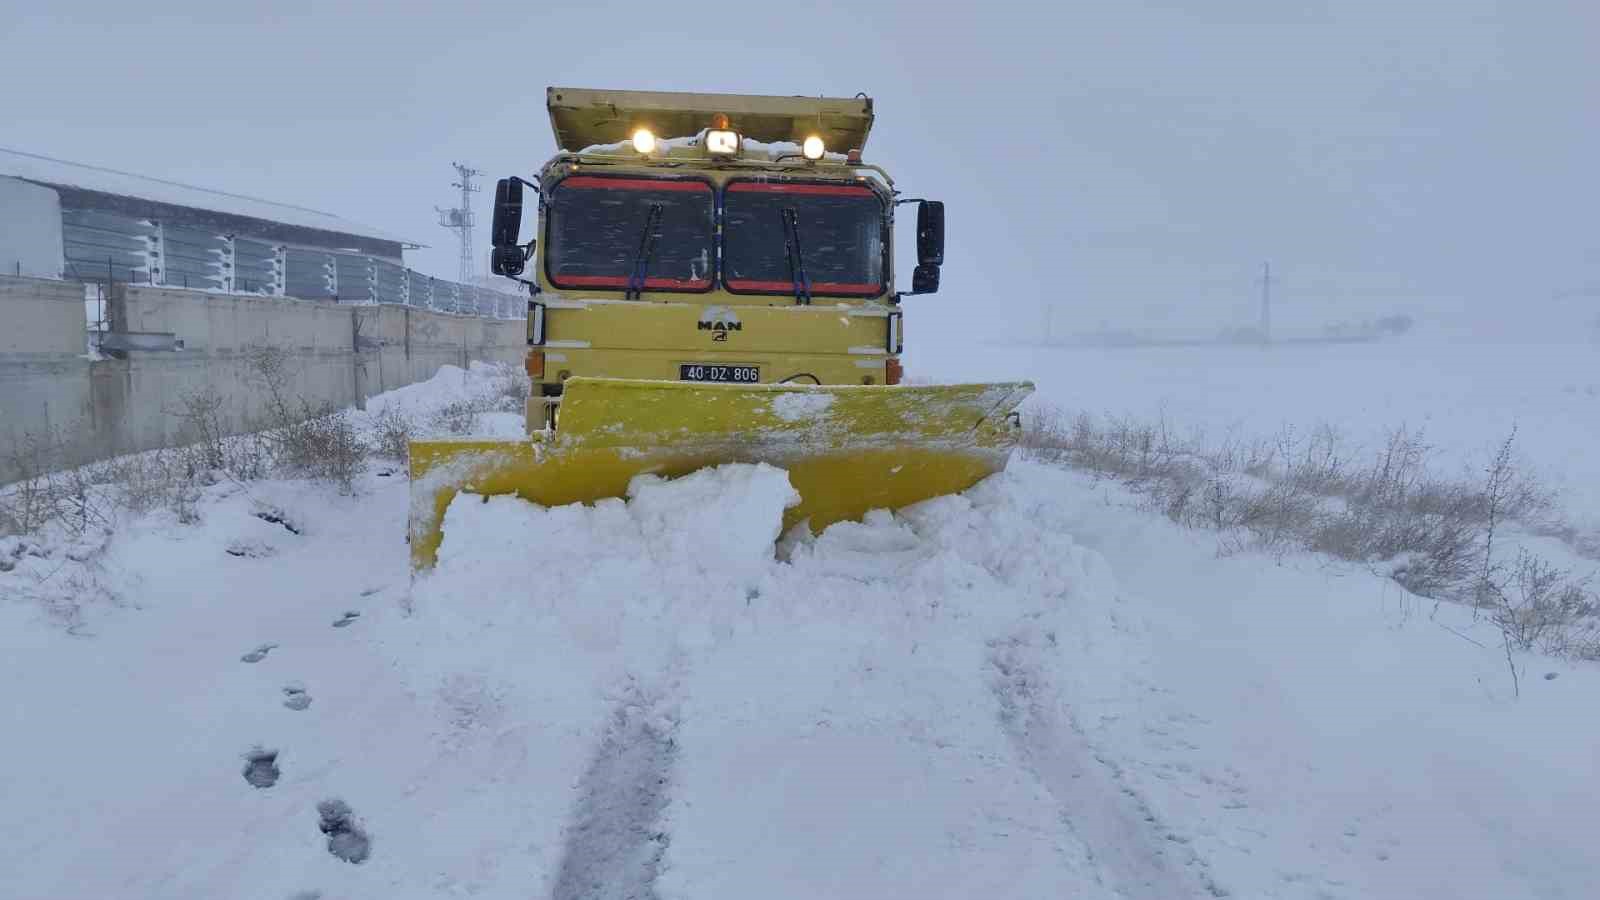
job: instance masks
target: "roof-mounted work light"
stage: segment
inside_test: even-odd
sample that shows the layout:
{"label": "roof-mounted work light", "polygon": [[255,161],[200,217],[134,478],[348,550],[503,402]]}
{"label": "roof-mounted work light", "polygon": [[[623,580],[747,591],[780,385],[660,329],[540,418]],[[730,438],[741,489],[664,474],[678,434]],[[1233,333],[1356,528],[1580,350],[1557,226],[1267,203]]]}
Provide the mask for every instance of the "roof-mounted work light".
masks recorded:
{"label": "roof-mounted work light", "polygon": [[711,128],[705,134],[705,146],[708,154],[714,156],[735,156],[739,151],[741,143],[739,134],[731,129],[728,118],[725,114],[718,114],[713,117]]}

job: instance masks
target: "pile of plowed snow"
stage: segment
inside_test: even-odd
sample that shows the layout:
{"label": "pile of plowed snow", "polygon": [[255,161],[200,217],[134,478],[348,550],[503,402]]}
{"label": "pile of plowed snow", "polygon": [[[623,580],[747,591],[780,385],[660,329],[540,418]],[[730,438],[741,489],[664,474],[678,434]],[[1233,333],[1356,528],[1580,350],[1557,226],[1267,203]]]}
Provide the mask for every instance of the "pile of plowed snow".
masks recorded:
{"label": "pile of plowed snow", "polygon": [[796,499],[784,472],[765,466],[728,465],[669,482],[642,476],[623,499],[546,510],[511,498],[457,497],[447,513],[438,569],[416,586],[408,632],[422,636],[403,665],[423,690],[439,684],[472,685],[473,717],[549,724],[553,730],[538,761],[543,784],[578,786],[577,806],[561,791],[521,798],[543,811],[530,842],[560,848],[551,861],[555,896],[636,896],[629,889],[651,885],[663,896],[1039,896],[1094,884],[1089,852],[1060,827],[1061,808],[1014,759],[1027,740],[1027,711],[1059,662],[1058,633],[1105,605],[1114,592],[1105,564],[1062,531],[1055,508],[1014,480],[995,479],[963,495],[935,499],[894,516],[882,513],[811,536],[801,529],[782,543],[787,564],[773,556],[784,509]]}

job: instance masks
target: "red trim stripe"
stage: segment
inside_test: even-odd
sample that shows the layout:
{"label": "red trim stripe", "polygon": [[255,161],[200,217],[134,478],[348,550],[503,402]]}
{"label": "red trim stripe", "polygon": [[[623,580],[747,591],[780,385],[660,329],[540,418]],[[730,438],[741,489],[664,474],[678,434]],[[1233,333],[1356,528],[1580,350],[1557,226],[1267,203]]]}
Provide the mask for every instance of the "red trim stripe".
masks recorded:
{"label": "red trim stripe", "polygon": [[[587,275],[580,276],[574,275],[551,278],[552,283],[559,287],[610,287],[625,288],[630,280],[625,276]],[[711,279],[693,280],[658,277],[648,277],[643,285],[647,288],[704,289],[711,287]]]}
{"label": "red trim stripe", "polygon": [[858,185],[789,183],[775,182],[734,182],[725,187],[728,192],[776,193],[845,196],[875,196],[874,192],[868,187]]}
{"label": "red trim stripe", "polygon": [[[812,292],[823,293],[856,294],[874,295],[881,291],[881,285],[861,283],[812,282],[811,287]],[[793,282],[737,279],[729,279],[725,282],[732,290],[757,291],[775,291],[790,292],[795,288]]]}
{"label": "red trim stripe", "polygon": [[643,178],[622,178],[591,176],[572,176],[560,181],[559,186],[569,186],[579,188],[711,193],[711,186],[704,182],[684,180],[651,179]]}

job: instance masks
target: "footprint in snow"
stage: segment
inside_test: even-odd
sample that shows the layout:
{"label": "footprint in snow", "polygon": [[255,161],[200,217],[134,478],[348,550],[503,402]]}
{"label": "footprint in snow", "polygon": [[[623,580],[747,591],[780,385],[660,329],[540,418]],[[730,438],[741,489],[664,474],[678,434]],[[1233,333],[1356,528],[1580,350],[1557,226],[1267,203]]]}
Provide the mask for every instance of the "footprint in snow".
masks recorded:
{"label": "footprint in snow", "polygon": [[224,549],[228,555],[238,558],[251,558],[256,559],[267,558],[275,555],[276,551],[272,546],[259,541],[233,541]]}
{"label": "footprint in snow", "polygon": [[275,762],[279,751],[257,748],[245,754],[246,764],[242,772],[244,778],[252,787],[263,789],[273,787],[282,773]]}
{"label": "footprint in snow", "polygon": [[295,711],[303,711],[311,705],[312,699],[304,687],[297,684],[293,684],[284,687],[282,690],[285,696],[283,703],[285,707]]}
{"label": "footprint in snow", "polygon": [[335,798],[322,801],[318,804],[319,828],[328,838],[328,850],[330,854],[344,861],[356,864],[363,862],[369,857],[371,840],[356,820],[350,807],[341,800]]}
{"label": "footprint in snow", "polygon": [[279,645],[271,643],[267,643],[259,646],[241,657],[242,662],[253,664],[259,662],[267,656],[273,648],[274,649]]}
{"label": "footprint in snow", "polygon": [[361,616],[359,611],[346,611],[342,618],[332,623],[334,628],[343,628],[348,626]]}
{"label": "footprint in snow", "polygon": [[301,535],[303,531],[280,510],[272,507],[267,507],[252,513],[255,517],[267,523],[279,525],[292,534]]}

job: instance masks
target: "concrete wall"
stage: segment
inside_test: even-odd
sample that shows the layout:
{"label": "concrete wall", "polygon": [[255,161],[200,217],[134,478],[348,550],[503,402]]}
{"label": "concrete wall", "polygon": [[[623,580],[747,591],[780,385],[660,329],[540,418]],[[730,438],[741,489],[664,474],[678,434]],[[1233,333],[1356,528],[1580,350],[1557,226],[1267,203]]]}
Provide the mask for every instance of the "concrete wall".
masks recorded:
{"label": "concrete wall", "polygon": [[0,357],[52,358],[63,354],[82,356],[86,351],[84,289],[80,283],[0,276]]}
{"label": "concrete wall", "polygon": [[63,262],[62,219],[59,195],[52,189],[7,177],[0,177],[0,273],[38,277],[55,277],[60,274]]}
{"label": "concrete wall", "polygon": [[289,395],[316,405],[359,405],[372,395],[431,377],[443,363],[464,366],[475,360],[520,364],[526,346],[522,322],[482,319],[393,306],[366,306],[118,285],[109,300],[111,318],[117,331],[174,334],[184,345],[179,351],[130,351],[105,359],[89,359],[85,352],[85,311],[81,284],[0,276],[0,484],[16,475],[4,457],[8,446],[19,434],[55,432],[64,439],[63,465],[178,444],[188,440],[177,412],[185,397],[210,386],[226,399],[228,427],[241,431],[264,416],[267,394],[251,350],[265,345],[284,351]]}

